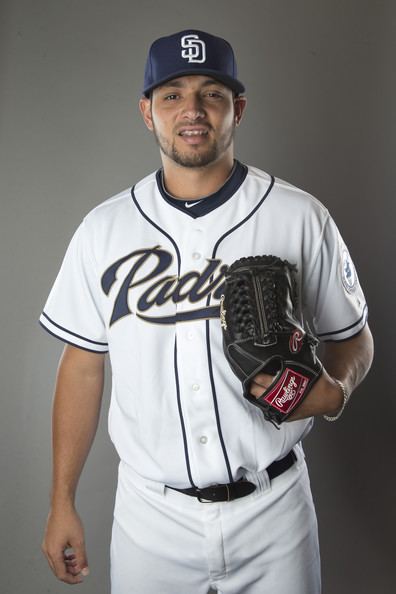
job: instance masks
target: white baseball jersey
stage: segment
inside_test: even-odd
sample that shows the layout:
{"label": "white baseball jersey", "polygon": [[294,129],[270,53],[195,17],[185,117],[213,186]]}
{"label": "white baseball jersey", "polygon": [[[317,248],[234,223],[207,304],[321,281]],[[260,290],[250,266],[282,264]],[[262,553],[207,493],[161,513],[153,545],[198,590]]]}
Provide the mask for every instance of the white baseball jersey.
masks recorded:
{"label": "white baseball jersey", "polygon": [[112,369],[112,395],[109,416],[109,431],[120,458],[142,477],[180,488],[230,482],[249,472],[259,472],[289,452],[310,430],[312,418],[283,424],[279,430],[265,420],[261,411],[243,398],[240,381],[234,376],[223,354],[219,307],[226,267],[241,256],[273,254],[297,266],[301,320],[322,340],[342,340],[352,337],[364,327],[367,315],[365,300],[347,249],[327,209],[312,196],[259,170],[236,162],[233,172],[221,190],[211,197],[187,203],[176,201],[167,195],[162,183],[161,171],[151,174],[135,186],[106,201],[89,213],[74,235],[40,320],[48,331],[68,343],[99,353],[109,351]]}

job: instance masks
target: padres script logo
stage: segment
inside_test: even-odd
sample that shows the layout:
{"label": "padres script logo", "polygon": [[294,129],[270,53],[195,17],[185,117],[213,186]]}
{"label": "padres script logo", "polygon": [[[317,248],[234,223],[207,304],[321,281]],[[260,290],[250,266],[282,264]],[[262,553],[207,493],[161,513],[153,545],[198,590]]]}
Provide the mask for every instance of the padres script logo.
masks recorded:
{"label": "padres script logo", "polygon": [[206,58],[206,47],[204,42],[195,34],[190,34],[182,37],[181,40],[182,51],[181,54],[182,58],[187,59],[189,63],[201,63],[205,62]]}
{"label": "padres script logo", "polygon": [[[223,282],[227,265],[221,265],[221,260],[217,259],[208,260],[205,269],[200,273],[196,271],[191,271],[181,276],[165,274],[173,260],[172,254],[158,246],[151,248],[137,250],[121,258],[111,265],[104,273],[101,279],[101,286],[107,297],[117,281],[121,283],[115,298],[114,305],[110,321],[110,326],[120,319],[133,313],[129,305],[129,293],[141,291],[136,301],[136,316],[146,321],[161,324],[172,324],[176,322],[219,317],[219,306],[209,306],[189,311],[185,311],[169,316],[149,316],[145,313],[155,306],[159,307],[170,301],[176,304],[188,299],[190,303],[197,303],[210,295],[215,300],[219,300],[223,291]],[[120,268],[129,261],[130,267],[122,280],[117,277]]]}

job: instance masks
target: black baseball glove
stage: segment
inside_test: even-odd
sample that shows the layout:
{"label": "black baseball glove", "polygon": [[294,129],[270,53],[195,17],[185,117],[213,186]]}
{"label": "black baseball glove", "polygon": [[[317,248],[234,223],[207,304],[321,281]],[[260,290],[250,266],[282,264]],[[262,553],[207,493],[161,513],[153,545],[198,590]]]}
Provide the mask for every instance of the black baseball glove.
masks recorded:
{"label": "black baseball glove", "polygon": [[[322,364],[316,356],[317,339],[303,329],[297,317],[297,286],[295,278],[296,268],[286,261],[272,255],[243,258],[233,263],[228,269],[226,274],[224,294],[221,298],[220,311],[221,326],[223,331],[223,346],[226,357],[233,371],[242,382],[244,397],[263,411],[265,418],[275,424],[279,424],[286,420],[304,399],[322,372]],[[275,376],[271,385],[257,398],[250,394],[250,383],[259,372]]]}

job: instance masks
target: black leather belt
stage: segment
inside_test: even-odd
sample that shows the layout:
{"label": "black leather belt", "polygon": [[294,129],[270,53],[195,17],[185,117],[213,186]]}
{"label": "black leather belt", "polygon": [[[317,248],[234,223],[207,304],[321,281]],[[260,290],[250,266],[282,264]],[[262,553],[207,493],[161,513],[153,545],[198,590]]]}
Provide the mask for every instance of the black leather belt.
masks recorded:
{"label": "black leather belt", "polygon": [[[179,489],[167,486],[167,487],[187,495],[197,497],[200,502],[218,502],[231,501],[249,495],[256,489],[256,485],[244,479],[241,479],[233,483],[212,485],[201,489],[195,487],[183,489]],[[272,480],[287,470],[293,465],[297,458],[292,449],[285,457],[279,460],[275,461],[266,469],[270,480]]]}

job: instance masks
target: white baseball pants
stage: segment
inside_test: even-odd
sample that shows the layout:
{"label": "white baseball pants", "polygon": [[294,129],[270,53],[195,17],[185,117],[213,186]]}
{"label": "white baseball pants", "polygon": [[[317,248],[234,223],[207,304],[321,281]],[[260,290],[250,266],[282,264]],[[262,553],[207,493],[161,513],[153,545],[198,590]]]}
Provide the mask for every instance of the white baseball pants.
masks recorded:
{"label": "white baseball pants", "polygon": [[248,475],[247,479],[258,484],[255,492],[243,498],[223,503],[201,503],[197,499],[136,476],[130,468],[121,462],[116,501],[111,550],[111,566],[112,594],[207,594],[210,587],[222,594],[320,594],[320,564],[316,517],[312,499],[306,465],[300,450],[296,448],[298,460],[292,467],[270,483],[266,472],[256,475]]}

